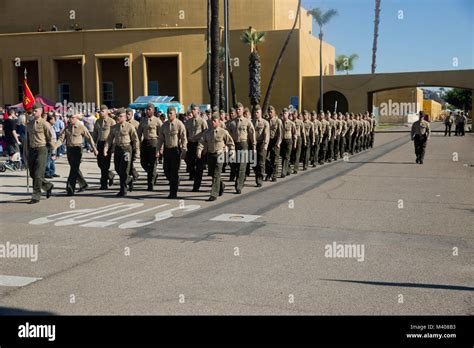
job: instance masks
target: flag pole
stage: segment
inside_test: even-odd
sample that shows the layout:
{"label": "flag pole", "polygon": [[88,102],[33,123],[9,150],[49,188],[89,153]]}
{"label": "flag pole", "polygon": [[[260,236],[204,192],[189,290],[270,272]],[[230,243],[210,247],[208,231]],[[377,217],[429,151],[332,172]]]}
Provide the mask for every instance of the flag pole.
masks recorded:
{"label": "flag pole", "polygon": [[[24,144],[23,149],[23,154],[26,166],[26,170],[27,188],[27,193],[29,193],[29,168],[27,154],[28,148],[27,150],[29,140],[28,137],[28,125],[29,121],[27,112],[26,111],[26,107],[24,103],[23,103],[25,114],[25,140],[26,144]],[[27,78],[27,70],[25,67],[24,74],[24,80],[28,79]]]}

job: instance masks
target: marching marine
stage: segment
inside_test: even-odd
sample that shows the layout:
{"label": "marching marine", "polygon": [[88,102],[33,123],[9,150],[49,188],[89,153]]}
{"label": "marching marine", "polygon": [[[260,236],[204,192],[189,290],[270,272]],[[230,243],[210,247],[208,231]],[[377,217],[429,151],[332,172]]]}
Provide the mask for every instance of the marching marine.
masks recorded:
{"label": "marching marine", "polygon": [[88,187],[88,185],[84,178],[80,169],[80,165],[82,158],[82,148],[84,143],[84,139],[91,145],[94,155],[97,156],[98,152],[91,135],[85,126],[78,121],[79,115],[75,114],[69,118],[69,124],[61,133],[58,140],[59,146],[66,140],[67,152],[67,159],[70,166],[70,170],[67,181],[66,187],[67,195],[72,196],[75,194],[76,182],[80,183],[78,192],[84,192]]}
{"label": "marching marine", "polygon": [[241,194],[246,177],[245,175],[248,159],[249,144],[254,155],[256,152],[255,130],[251,121],[243,116],[244,107],[241,103],[237,103],[237,117],[233,119],[233,121],[229,123],[227,128],[234,141],[237,152],[237,164],[234,165],[235,181],[235,189],[237,194]]}
{"label": "marching marine", "polygon": [[111,155],[112,151],[107,151],[108,155],[104,157],[104,148],[110,132],[111,127],[116,123],[109,115],[109,111],[107,106],[103,105],[100,108],[100,118],[94,123],[93,139],[97,146],[98,153],[97,158],[97,162],[99,167],[101,171],[100,188],[102,190],[107,190],[108,186],[113,185],[113,181],[114,175],[112,171],[110,171]]}
{"label": "marching marine", "polygon": [[157,152],[156,156],[163,154],[163,167],[165,175],[169,182],[170,188],[169,199],[176,199],[179,185],[179,171],[181,159],[186,158],[187,146],[186,130],[184,125],[176,116],[176,109],[173,107],[168,107],[167,114],[168,120],[164,122],[160,129],[158,137]]}
{"label": "marching marine", "polygon": [[132,154],[139,155],[139,140],[135,128],[130,123],[126,122],[126,110],[122,108],[118,110],[117,122],[110,130],[110,132],[103,150],[104,156],[108,156],[108,150],[114,146],[114,160],[115,168],[120,178],[120,190],[117,196],[122,197],[126,196],[126,189],[128,184],[128,191],[133,191],[133,181],[130,175],[130,166],[134,159]]}
{"label": "marching marine", "polygon": [[256,152],[257,150],[256,159],[256,165],[254,169],[255,172],[256,184],[257,187],[261,187],[263,182],[263,176],[265,172],[265,167],[268,147],[270,139],[270,128],[269,124],[267,120],[263,119],[262,114],[261,105],[256,105],[254,109],[255,111],[255,117],[254,124],[256,139]]}
{"label": "marching marine", "polygon": [[53,184],[45,180],[45,170],[48,153],[48,146],[57,147],[53,143],[53,130],[49,123],[41,117],[43,112],[43,105],[37,101],[33,106],[32,110],[34,118],[27,124],[27,133],[26,146],[27,162],[30,176],[33,180],[33,187],[32,200],[27,204],[34,204],[39,203],[42,190],[46,192],[46,198],[50,198],[52,194]]}
{"label": "marching marine", "polygon": [[140,159],[141,165],[147,174],[147,191],[153,191],[153,186],[156,181],[157,177],[156,164],[157,158],[156,158],[158,138],[158,134],[163,123],[158,117],[154,116],[155,108],[154,103],[149,103],[146,109],[145,116],[140,119],[140,121],[137,133],[140,144]]}
{"label": "marching marine", "polygon": [[298,174],[299,165],[301,160],[301,156],[302,150],[306,145],[307,140],[301,115],[300,116],[296,111],[294,115],[294,120],[296,131],[297,137],[296,146],[293,151],[292,160],[293,170],[293,174]]}
{"label": "marching marine", "polygon": [[430,137],[430,126],[429,122],[428,122],[423,119],[424,115],[420,110],[419,116],[419,120],[413,123],[411,130],[411,138],[414,143],[416,159],[416,163],[423,164],[424,157],[427,143]]}
{"label": "marching marine", "polygon": [[[133,111],[131,108],[127,108],[126,111],[126,121],[132,125],[138,133],[139,122],[134,119],[134,116]],[[130,171],[130,176],[131,174],[134,181],[138,180],[139,175],[137,171],[134,166],[134,164],[132,161]],[[136,158],[136,154],[134,152],[131,157]]]}
{"label": "marching marine", "polygon": [[207,153],[207,158],[209,171],[212,178],[211,192],[208,201],[214,201],[224,193],[225,186],[221,179],[221,173],[224,160],[224,153],[227,146],[231,155],[235,148],[233,140],[227,130],[220,126],[221,121],[218,114],[215,112],[211,118],[211,128],[207,129],[199,140],[197,151],[197,158],[201,159],[203,155]]}
{"label": "marching marine", "polygon": [[293,121],[289,120],[289,112],[287,108],[283,109],[282,119],[283,133],[281,147],[282,169],[281,178],[284,178],[288,175],[290,175],[290,160],[292,149],[296,148],[297,142],[297,132],[296,127]]}
{"label": "marching marine", "polygon": [[266,176],[265,181],[271,179],[272,183],[277,181],[276,176],[277,169],[279,164],[280,152],[280,148],[282,140],[282,123],[280,119],[279,119],[273,106],[269,106],[269,114],[270,138],[267,157],[266,170],[267,175]]}
{"label": "marching marine", "polygon": [[186,162],[189,169],[189,179],[194,181],[192,192],[198,192],[200,188],[202,180],[204,164],[204,159],[197,158],[197,149],[200,138],[208,127],[207,123],[200,115],[199,107],[193,103],[190,108],[191,109],[192,117],[186,121],[185,125],[188,142],[188,148]]}
{"label": "marching marine", "polygon": [[303,150],[303,171],[307,170],[309,166],[309,163],[311,154],[311,150],[315,143],[316,138],[315,135],[314,124],[310,119],[310,115],[308,111],[304,109],[303,114],[303,120],[305,136],[307,140],[305,145],[306,145]]}

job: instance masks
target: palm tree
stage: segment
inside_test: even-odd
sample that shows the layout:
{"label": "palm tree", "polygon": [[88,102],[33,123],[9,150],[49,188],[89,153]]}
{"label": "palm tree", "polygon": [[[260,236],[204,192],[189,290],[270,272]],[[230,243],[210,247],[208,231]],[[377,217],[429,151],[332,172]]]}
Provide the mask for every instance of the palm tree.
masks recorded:
{"label": "palm tree", "polygon": [[[237,97],[236,92],[235,81],[233,73],[233,68],[232,64],[231,59],[228,60],[229,70],[229,77],[231,85],[232,103],[232,105],[236,105],[237,103]],[[230,51],[228,51],[229,56],[230,58]]]}
{"label": "palm tree", "polygon": [[248,30],[243,33],[240,40],[250,46],[249,67],[249,93],[250,103],[252,106],[252,110],[256,105],[260,103],[261,93],[261,67],[260,56],[258,52],[257,45],[264,41],[265,32],[258,32],[253,30],[251,26]]}
{"label": "palm tree", "polygon": [[211,0],[211,20],[210,24],[211,30],[211,35],[210,39],[211,43],[211,107],[219,107],[219,55],[220,39],[219,16],[219,0]]}
{"label": "palm tree", "polygon": [[341,55],[338,56],[335,63],[336,63],[336,70],[339,71],[346,71],[346,74],[354,69],[354,60],[358,59],[360,57],[356,54],[352,54],[351,56]]}
{"label": "palm tree", "polygon": [[374,74],[376,69],[376,58],[377,46],[378,34],[378,30],[380,19],[380,10],[381,0],[375,0],[376,7],[375,8],[374,32],[372,61],[371,72],[373,74]]}
{"label": "palm tree", "polygon": [[315,8],[307,12],[309,16],[310,14],[316,21],[319,26],[320,30],[319,36],[320,44],[320,110],[324,110],[323,101],[323,70],[322,66],[323,66],[322,58],[323,32],[323,28],[333,17],[337,15],[337,11],[335,9],[331,9],[323,13],[320,8]]}
{"label": "palm tree", "polygon": [[222,69],[220,69],[219,78],[219,109],[221,110],[225,109],[225,92],[224,90],[225,76],[223,73]]}
{"label": "palm tree", "polygon": [[263,105],[263,112],[267,112],[267,107],[268,109],[270,97],[273,85],[276,75],[276,73],[282,60],[284,54],[286,50],[293,33],[296,27],[300,13],[301,4],[301,0],[299,0],[297,6],[297,10],[294,22],[292,28],[289,33],[285,42],[280,52],[280,54],[277,60],[273,71],[271,77],[266,93]]}

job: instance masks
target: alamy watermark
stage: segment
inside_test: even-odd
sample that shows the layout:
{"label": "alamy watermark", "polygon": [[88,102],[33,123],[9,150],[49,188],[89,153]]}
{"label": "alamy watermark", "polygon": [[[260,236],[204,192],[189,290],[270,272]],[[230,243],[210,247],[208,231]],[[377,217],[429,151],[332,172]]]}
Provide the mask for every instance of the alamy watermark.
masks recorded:
{"label": "alamy watermark", "polygon": [[239,163],[250,163],[251,167],[255,167],[257,164],[257,160],[256,151],[250,150],[236,150],[238,151],[221,152],[218,156],[218,160],[217,158],[218,163],[228,163],[232,164]]}
{"label": "alamy watermark", "polygon": [[325,247],[325,258],[356,258],[358,262],[363,262],[365,258],[365,248],[364,244],[339,244],[335,242],[331,244],[327,244]]}
{"label": "alamy watermark", "polygon": [[413,102],[414,103],[403,103],[393,102],[389,98],[388,103],[384,102],[380,104],[380,116],[405,116],[417,112],[417,103]]}
{"label": "alamy watermark", "polygon": [[72,116],[78,114],[86,114],[88,115],[96,113],[96,103],[74,103],[64,100],[63,103],[59,102],[55,104],[55,112],[60,114],[64,116]]}
{"label": "alamy watermark", "polygon": [[55,341],[55,334],[56,330],[55,329],[55,325],[41,325],[31,324],[27,322],[23,325],[19,325],[18,330],[18,338],[45,338],[49,341]]}
{"label": "alamy watermark", "polygon": [[38,259],[38,244],[17,244],[11,243],[8,241],[4,244],[0,244],[0,258],[29,258],[31,262],[36,262]]}

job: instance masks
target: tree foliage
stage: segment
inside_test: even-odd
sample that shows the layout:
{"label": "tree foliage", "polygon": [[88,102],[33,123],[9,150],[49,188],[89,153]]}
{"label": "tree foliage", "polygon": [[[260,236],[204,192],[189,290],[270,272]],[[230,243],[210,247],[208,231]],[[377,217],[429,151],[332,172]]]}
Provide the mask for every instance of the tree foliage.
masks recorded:
{"label": "tree foliage", "polygon": [[241,37],[241,41],[249,45],[251,52],[249,58],[249,97],[252,107],[260,103],[261,95],[261,63],[260,56],[258,52],[258,44],[264,41],[265,32],[258,32],[253,30],[250,28],[244,32]]}
{"label": "tree foliage", "polygon": [[446,102],[450,104],[455,106],[457,108],[467,111],[471,110],[472,106],[472,94],[471,90],[453,88],[446,93],[445,98]]}
{"label": "tree foliage", "polygon": [[354,68],[354,61],[360,57],[356,54],[353,54],[349,56],[345,55],[339,55],[336,59],[336,70],[339,71],[345,71],[347,75],[349,73],[348,72],[353,70]]}

